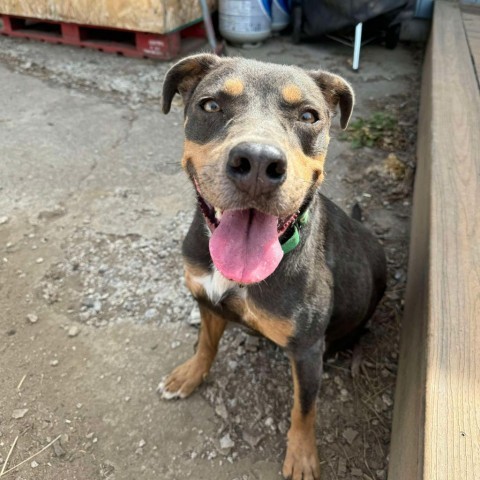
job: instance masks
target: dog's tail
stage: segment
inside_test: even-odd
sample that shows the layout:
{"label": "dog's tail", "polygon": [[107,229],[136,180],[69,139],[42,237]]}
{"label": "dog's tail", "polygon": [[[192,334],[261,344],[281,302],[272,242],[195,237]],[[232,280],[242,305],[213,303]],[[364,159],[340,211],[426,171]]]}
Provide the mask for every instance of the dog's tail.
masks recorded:
{"label": "dog's tail", "polygon": [[351,217],[356,220],[360,222],[362,222],[362,210],[358,202],[356,202],[353,206],[351,212]]}

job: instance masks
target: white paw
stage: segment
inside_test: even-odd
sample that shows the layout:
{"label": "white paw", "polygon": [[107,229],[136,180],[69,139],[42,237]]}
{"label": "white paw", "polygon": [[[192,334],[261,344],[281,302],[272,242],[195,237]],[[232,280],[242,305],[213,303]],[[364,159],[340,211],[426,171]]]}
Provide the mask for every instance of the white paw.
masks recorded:
{"label": "white paw", "polygon": [[165,380],[162,380],[158,386],[157,388],[157,392],[161,397],[162,399],[169,400],[181,398],[185,398],[185,395],[182,394],[180,390],[173,392],[169,391],[166,387]]}

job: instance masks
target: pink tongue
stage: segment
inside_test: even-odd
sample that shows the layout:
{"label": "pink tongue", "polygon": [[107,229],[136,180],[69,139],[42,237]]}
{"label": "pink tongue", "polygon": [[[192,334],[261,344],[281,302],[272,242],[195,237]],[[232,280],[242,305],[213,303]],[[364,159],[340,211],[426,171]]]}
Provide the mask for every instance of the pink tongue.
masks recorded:
{"label": "pink tongue", "polygon": [[260,282],[273,273],[279,264],[283,256],[283,252],[278,237],[277,228],[278,218],[252,209],[245,210],[228,210],[223,213],[219,226],[214,230],[209,243],[210,254],[217,269],[228,279],[244,284]]}

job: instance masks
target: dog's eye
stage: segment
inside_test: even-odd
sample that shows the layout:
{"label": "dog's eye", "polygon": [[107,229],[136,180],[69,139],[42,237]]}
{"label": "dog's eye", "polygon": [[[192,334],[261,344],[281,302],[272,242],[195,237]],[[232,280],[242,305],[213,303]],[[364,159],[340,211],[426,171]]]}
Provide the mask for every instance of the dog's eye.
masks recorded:
{"label": "dog's eye", "polygon": [[318,114],[312,110],[308,110],[303,112],[300,116],[299,120],[304,123],[308,123],[312,124],[318,121]]}
{"label": "dog's eye", "polygon": [[219,104],[214,100],[206,100],[202,105],[202,107],[206,112],[211,113],[219,112],[221,110]]}

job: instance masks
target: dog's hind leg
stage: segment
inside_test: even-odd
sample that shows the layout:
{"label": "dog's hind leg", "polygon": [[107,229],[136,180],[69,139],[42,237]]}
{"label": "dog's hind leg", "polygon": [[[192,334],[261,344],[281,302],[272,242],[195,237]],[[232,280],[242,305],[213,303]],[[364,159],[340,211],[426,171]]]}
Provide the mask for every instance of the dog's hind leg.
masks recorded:
{"label": "dog's hind leg", "polygon": [[315,432],[316,410],[316,400],[320,385],[321,379],[324,348],[324,343],[322,339],[306,351],[290,356],[291,362],[294,387],[294,402],[291,414],[291,425],[288,434],[288,442],[286,455],[283,467],[283,474],[285,478],[295,480],[320,480],[320,466],[317,449]]}
{"label": "dog's hind leg", "polygon": [[178,367],[163,381],[159,384],[158,391],[164,399],[182,398],[186,398],[201,384],[208,374],[215,358],[218,349],[218,345],[226,325],[226,320],[206,307],[200,304],[201,324],[197,346],[195,354],[187,361]]}

